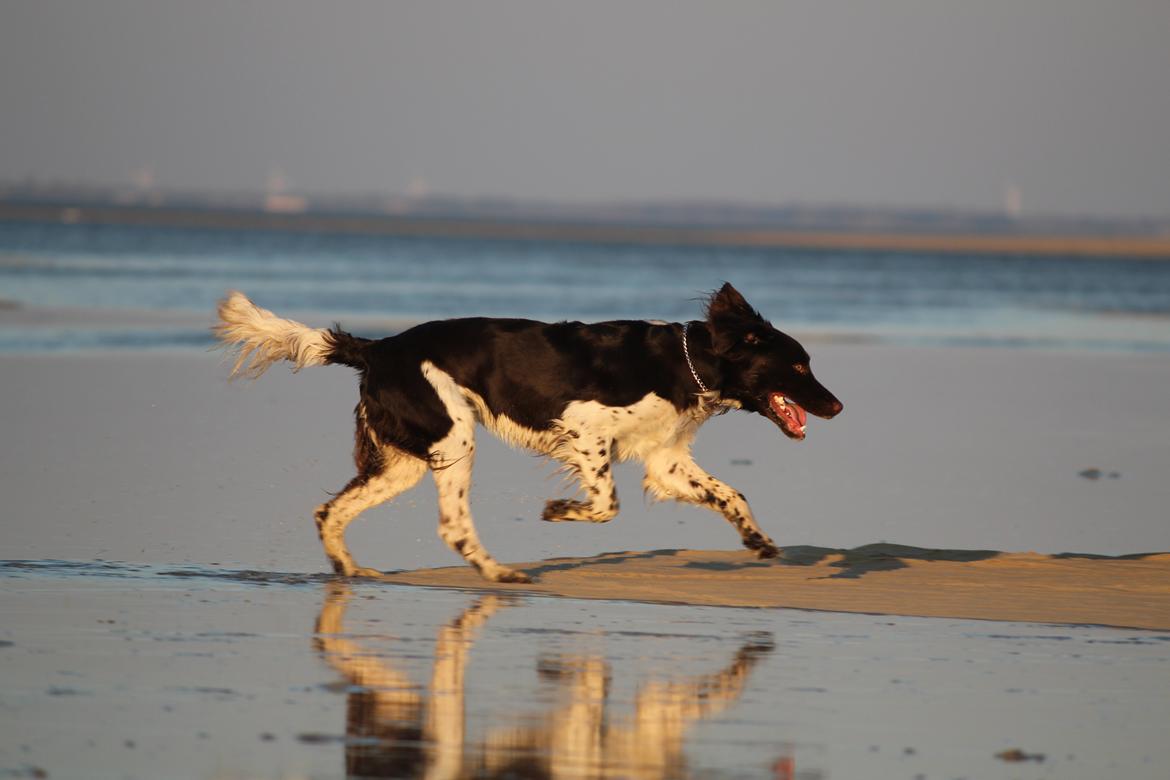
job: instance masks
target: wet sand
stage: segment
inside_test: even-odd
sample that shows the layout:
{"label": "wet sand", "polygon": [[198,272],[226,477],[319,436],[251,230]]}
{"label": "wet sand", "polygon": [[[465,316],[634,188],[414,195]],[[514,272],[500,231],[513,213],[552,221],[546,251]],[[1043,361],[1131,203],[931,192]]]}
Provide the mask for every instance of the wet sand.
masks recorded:
{"label": "wet sand", "polygon": [[[1165,413],[1165,388],[1170,386],[1170,356],[820,344],[813,349],[817,372],[847,405],[834,421],[810,419],[808,440],[794,444],[760,417],[736,411],[715,419],[701,429],[695,448],[697,462],[745,494],[762,526],[781,546],[853,549],[878,542],[930,549],[1116,555],[1170,551],[1165,509],[1170,502],[1170,416]],[[216,355],[155,353],[0,356],[0,488],[5,498],[4,557],[220,563],[278,570],[325,571],[311,510],[352,478],[352,412],[357,393],[352,371],[338,367],[292,373],[277,368],[256,382],[226,382],[227,368]],[[643,500],[639,471],[630,463],[614,467],[622,513],[607,525],[539,522],[544,501],[570,493],[548,462],[508,448],[487,434],[479,435],[471,507],[485,545],[502,561],[533,561],[625,550],[736,550],[739,539],[723,520],[705,509]],[[360,564],[388,571],[455,565],[460,560],[437,539],[434,486],[426,479],[411,492],[358,518],[347,534]]]}
{"label": "wet sand", "polygon": [[[503,561],[528,561],[550,593],[487,594],[438,540],[433,486],[426,484],[355,522],[347,537],[360,563],[449,588],[332,579],[312,528],[311,508],[349,480],[354,381],[345,369],[274,373],[253,384],[227,384],[216,357],[166,353],[0,356],[0,487],[5,498],[0,565],[0,777],[203,777],[500,776],[529,766],[528,776],[659,777],[1161,777],[1170,755],[1163,731],[1170,714],[1165,572],[1170,498],[1170,416],[1163,414],[1170,360],[1163,356],[821,344],[814,352],[818,373],[847,405],[833,422],[810,420],[810,440],[794,445],[763,420],[732,413],[705,426],[695,447],[698,461],[747,494],[763,526],[786,550],[779,562],[758,562],[736,549],[736,535],[722,520],[696,508],[643,503],[636,469],[616,468],[622,515],[605,526],[539,523],[543,501],[566,493],[545,463],[481,437],[472,505],[485,544]],[[755,610],[678,602],[761,600]]]}
{"label": "wet sand", "polygon": [[472,593],[221,567],[49,562],[0,565],[0,773],[7,777],[94,778],[574,777],[611,778],[852,778],[856,777],[1161,778],[1170,756],[1164,732],[1170,709],[1170,634],[1116,629],[766,609],[743,609]]}

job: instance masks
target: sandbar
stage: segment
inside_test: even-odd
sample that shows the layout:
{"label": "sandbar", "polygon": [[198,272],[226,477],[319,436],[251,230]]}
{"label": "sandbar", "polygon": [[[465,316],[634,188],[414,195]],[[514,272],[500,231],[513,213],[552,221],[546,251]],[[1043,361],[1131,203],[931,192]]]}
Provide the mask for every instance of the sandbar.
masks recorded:
{"label": "sandbar", "polygon": [[749,551],[667,550],[610,553],[584,558],[566,558],[519,564],[536,581],[522,585],[486,583],[469,567],[448,567],[386,574],[385,580],[405,584],[485,590],[515,590],[568,597],[736,607],[765,607],[1060,624],[1088,624],[1170,631],[1170,553],[1110,557],[1094,555],[1018,553],[972,550],[934,550],[887,544],[874,544],[848,550],[807,547],[786,548],[776,560],[758,560]]}

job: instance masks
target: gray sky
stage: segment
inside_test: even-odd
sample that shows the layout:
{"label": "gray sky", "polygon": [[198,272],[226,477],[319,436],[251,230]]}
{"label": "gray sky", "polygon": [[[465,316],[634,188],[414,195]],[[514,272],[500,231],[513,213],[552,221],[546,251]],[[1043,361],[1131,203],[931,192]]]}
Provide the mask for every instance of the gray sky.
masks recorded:
{"label": "gray sky", "polygon": [[1021,192],[1024,214],[1170,215],[1170,3],[1166,0],[811,0],[807,2],[686,2],[682,0],[311,2],[304,0],[0,0],[0,179],[51,178],[106,183],[128,181],[147,168],[159,187],[260,190],[275,169],[296,189],[326,192],[421,192],[585,200],[654,198],[1003,208],[1008,187]]}

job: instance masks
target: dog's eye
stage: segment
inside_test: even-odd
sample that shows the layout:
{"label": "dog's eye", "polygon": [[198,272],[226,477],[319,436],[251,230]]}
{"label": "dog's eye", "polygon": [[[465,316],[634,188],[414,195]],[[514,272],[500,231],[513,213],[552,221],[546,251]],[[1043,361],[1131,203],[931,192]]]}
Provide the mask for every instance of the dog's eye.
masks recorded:
{"label": "dog's eye", "polygon": [[798,364],[793,364],[792,368],[799,374],[803,375],[807,375],[809,372],[809,365],[802,363],[796,363]]}
{"label": "dog's eye", "polygon": [[752,345],[758,345],[762,340],[758,334],[754,332],[750,332],[745,335],[744,340],[747,344]]}

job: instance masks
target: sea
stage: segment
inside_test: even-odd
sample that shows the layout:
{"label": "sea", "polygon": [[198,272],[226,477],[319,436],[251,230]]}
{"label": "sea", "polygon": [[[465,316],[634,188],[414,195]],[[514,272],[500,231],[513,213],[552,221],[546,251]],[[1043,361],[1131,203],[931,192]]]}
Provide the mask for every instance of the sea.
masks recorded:
{"label": "sea", "polygon": [[728,280],[778,327],[799,337],[965,347],[1142,352],[1170,352],[1170,262],[1134,258],[630,244],[396,236],[154,226],[0,222],[0,352],[68,352],[102,350],[203,350],[213,345],[208,329],[215,303],[228,290],[241,289],[264,307],[320,325],[353,322],[361,335],[383,336],[411,322],[462,316],[499,316],[554,320],[660,319],[674,321],[699,318],[704,297]]}

